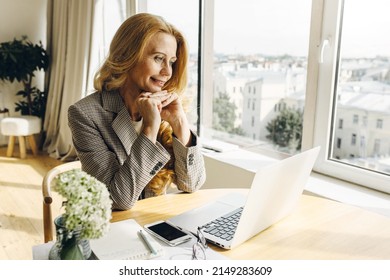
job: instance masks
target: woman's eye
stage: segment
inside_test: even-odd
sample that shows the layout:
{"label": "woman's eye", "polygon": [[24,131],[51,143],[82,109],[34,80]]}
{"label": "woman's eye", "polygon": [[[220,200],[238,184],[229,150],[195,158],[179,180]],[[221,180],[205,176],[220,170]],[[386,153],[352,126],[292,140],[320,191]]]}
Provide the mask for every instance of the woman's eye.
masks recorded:
{"label": "woman's eye", "polygon": [[162,62],[164,58],[159,56],[156,56],[155,59],[156,62]]}

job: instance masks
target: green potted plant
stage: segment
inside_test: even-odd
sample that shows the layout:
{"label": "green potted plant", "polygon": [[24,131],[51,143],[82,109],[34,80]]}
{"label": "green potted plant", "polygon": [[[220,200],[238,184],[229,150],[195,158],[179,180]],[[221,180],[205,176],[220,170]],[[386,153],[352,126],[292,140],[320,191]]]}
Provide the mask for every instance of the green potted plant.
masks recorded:
{"label": "green potted plant", "polygon": [[0,80],[12,82],[17,81],[23,83],[23,89],[15,94],[22,96],[24,99],[16,103],[15,111],[20,111],[22,115],[32,115],[40,117],[43,120],[45,113],[47,97],[47,92],[41,90],[33,86],[32,83],[35,71],[42,70],[47,70],[49,63],[49,57],[41,42],[38,44],[34,44],[28,40],[27,36],[23,36],[20,40],[15,39],[12,41],[0,43]]}

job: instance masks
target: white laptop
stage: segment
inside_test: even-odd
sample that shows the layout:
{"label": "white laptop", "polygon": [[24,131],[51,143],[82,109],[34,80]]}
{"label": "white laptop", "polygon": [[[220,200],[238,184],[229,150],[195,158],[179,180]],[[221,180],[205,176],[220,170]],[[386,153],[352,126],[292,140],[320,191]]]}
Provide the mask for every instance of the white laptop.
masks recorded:
{"label": "white laptop", "polygon": [[[171,218],[170,222],[183,229],[196,233],[199,226],[207,241],[227,249],[231,249],[239,245],[277,222],[292,212],[298,202],[319,153],[320,147],[317,147],[260,168],[256,173],[247,196],[237,193],[226,195],[218,199],[199,208],[193,209]],[[234,216],[238,216],[237,222],[227,214],[232,212],[236,212]],[[217,219],[216,224],[210,222]],[[224,227],[220,230],[217,226]]]}

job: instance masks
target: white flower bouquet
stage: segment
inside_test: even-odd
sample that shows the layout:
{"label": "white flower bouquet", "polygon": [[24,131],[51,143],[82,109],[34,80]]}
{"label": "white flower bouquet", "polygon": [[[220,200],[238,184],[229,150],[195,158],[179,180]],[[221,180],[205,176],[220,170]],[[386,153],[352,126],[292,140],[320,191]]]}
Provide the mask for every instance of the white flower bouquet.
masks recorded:
{"label": "white flower bouquet", "polygon": [[62,173],[57,176],[55,186],[58,193],[64,197],[65,212],[63,216],[65,223],[65,227],[68,231],[72,232],[76,230],[80,232],[80,238],[89,239],[94,239],[102,237],[104,234],[108,232],[111,216],[111,210],[112,202],[107,187],[103,183],[81,170],[77,169]]}

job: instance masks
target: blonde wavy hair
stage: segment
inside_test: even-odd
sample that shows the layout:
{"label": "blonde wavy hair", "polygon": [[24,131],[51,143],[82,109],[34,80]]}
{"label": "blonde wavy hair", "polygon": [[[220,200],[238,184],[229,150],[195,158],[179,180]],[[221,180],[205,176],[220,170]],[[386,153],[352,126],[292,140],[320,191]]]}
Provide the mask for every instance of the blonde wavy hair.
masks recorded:
{"label": "blonde wavy hair", "polygon": [[[171,24],[165,21],[162,17],[146,13],[141,13],[130,17],[124,21],[115,34],[111,43],[108,56],[94,77],[94,86],[97,91],[110,91],[121,88],[125,84],[128,74],[144,57],[146,47],[153,36],[160,32],[169,34],[175,37],[177,44],[176,61],[172,67],[172,76],[168,82],[164,85],[163,90],[170,92],[176,92],[183,101],[184,99],[183,93],[187,83],[187,73],[188,51],[187,43],[182,33]],[[148,187],[157,195],[164,193],[171,184],[176,182],[176,178],[174,170],[174,157],[172,145],[172,127],[166,122],[162,120],[159,130],[157,139],[170,154],[171,158],[167,164],[156,174],[148,184]]]}

